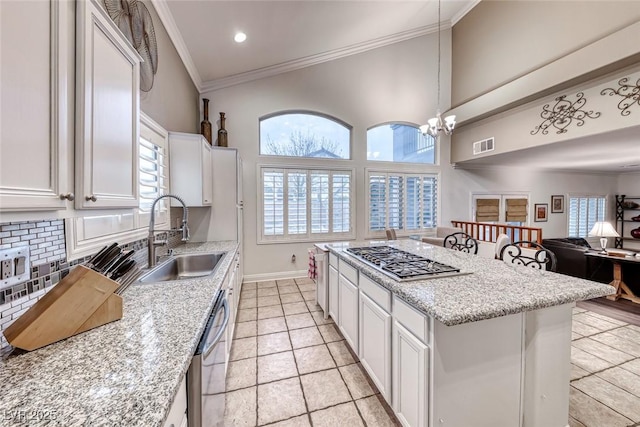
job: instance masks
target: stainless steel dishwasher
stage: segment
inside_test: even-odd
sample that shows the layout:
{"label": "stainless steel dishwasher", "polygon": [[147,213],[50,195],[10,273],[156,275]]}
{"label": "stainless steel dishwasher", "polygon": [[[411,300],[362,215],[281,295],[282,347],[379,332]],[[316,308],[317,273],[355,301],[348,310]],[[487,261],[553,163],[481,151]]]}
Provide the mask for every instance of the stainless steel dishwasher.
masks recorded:
{"label": "stainless steel dishwasher", "polygon": [[188,423],[190,427],[211,427],[223,425],[225,406],[225,381],[227,364],[226,351],[226,329],[228,325],[230,313],[225,289],[218,291],[215,303],[197,349],[193,357],[187,376],[188,399],[187,403],[188,411]]}

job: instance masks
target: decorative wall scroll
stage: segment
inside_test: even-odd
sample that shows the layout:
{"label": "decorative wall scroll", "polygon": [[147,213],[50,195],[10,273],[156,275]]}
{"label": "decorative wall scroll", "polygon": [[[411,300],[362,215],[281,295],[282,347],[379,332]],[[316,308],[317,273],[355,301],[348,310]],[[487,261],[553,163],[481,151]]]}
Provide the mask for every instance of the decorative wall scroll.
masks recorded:
{"label": "decorative wall scroll", "polygon": [[566,133],[568,126],[575,122],[577,126],[583,126],[586,118],[594,119],[599,117],[602,113],[591,110],[588,111],[583,109],[587,101],[582,92],[576,93],[576,99],[572,101],[567,100],[567,95],[563,95],[555,98],[556,103],[551,108],[549,104],[544,104],[540,117],[544,119],[540,125],[536,126],[534,130],[530,132],[532,136],[540,132],[544,135],[548,134],[551,125],[557,130],[557,134]]}
{"label": "decorative wall scroll", "polygon": [[628,84],[629,78],[626,77],[619,80],[618,83],[619,87],[617,89],[609,88],[604,89],[601,91],[601,95],[620,96],[622,98],[618,104],[618,108],[621,112],[621,116],[628,116],[632,112],[628,109],[635,104],[640,105],[640,79],[636,80],[635,86],[632,84]]}

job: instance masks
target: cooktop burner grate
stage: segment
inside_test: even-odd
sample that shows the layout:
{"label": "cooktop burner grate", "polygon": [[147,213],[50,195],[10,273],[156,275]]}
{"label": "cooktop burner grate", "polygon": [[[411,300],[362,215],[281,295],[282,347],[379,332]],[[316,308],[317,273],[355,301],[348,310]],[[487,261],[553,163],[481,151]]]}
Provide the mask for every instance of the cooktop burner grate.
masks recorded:
{"label": "cooktop burner grate", "polygon": [[399,281],[414,280],[451,275],[460,274],[460,269],[414,254],[389,246],[373,246],[367,247],[346,248],[347,252],[373,266]]}

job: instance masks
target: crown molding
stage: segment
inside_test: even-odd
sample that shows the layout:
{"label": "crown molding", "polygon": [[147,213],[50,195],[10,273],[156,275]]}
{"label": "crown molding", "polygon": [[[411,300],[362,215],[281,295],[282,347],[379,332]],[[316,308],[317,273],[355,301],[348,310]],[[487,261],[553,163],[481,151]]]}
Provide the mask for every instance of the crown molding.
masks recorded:
{"label": "crown molding", "polygon": [[[438,24],[431,25],[378,38],[349,46],[310,56],[246,72],[204,82],[201,87],[200,93],[218,90],[224,88],[253,81],[304,68],[361,53],[371,50],[430,34],[438,31]],[[441,29],[446,30],[451,28],[451,21],[445,21],[441,23]]]}
{"label": "crown molding", "polygon": [[455,25],[459,21],[477,5],[479,4],[481,0],[475,0],[469,3],[468,3],[466,7],[462,9],[451,18],[451,26]]}
{"label": "crown molding", "polygon": [[177,26],[166,1],[167,0],[150,0],[153,5],[178,53],[198,92],[201,92],[203,82],[181,34]]}

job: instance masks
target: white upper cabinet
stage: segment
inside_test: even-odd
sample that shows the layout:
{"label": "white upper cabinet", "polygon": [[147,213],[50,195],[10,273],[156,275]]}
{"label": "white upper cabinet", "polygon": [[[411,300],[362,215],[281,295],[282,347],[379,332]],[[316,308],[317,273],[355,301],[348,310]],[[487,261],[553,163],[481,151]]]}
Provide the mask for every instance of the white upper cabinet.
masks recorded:
{"label": "white upper cabinet", "polygon": [[72,2],[46,1],[0,1],[0,211],[60,210],[72,206],[73,195],[72,176],[69,166],[69,154],[72,138],[73,91],[72,80],[73,6]]}
{"label": "white upper cabinet", "polygon": [[76,120],[76,207],[80,209],[89,208],[132,208],[138,206],[138,175],[139,97],[140,57],[98,3],[92,0],[77,1],[76,42]]}
{"label": "white upper cabinet", "polygon": [[[213,193],[212,154],[212,147],[202,135],[186,133],[170,132],[169,139],[170,153],[169,157],[170,167],[171,193],[182,198],[187,206],[193,207],[206,206],[211,206]],[[172,206],[180,206],[178,205],[172,200]],[[232,187],[229,191],[233,191]]]}

